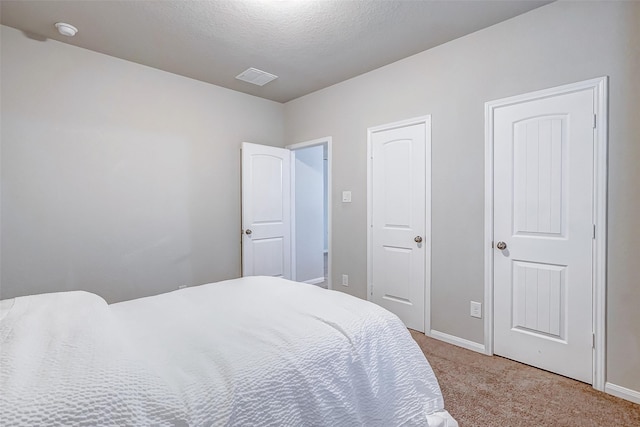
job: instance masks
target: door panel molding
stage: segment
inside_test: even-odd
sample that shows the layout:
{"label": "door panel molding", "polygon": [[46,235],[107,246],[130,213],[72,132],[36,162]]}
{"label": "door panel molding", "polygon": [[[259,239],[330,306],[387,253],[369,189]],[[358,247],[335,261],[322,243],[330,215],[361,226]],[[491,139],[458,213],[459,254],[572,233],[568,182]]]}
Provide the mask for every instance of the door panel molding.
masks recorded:
{"label": "door panel molding", "polygon": [[593,79],[493,101],[485,103],[485,229],[484,236],[485,254],[484,299],[485,309],[484,328],[485,354],[493,355],[494,343],[493,319],[494,315],[493,296],[494,274],[494,181],[494,113],[497,108],[585,90],[592,89],[594,96],[594,148],[593,216],[595,225],[592,253],[593,300],[592,329],[595,335],[593,353],[593,387],[598,390],[605,391],[606,325],[605,309],[606,305],[606,259],[607,237],[607,198],[608,108],[608,76]]}
{"label": "door panel molding", "polygon": [[409,126],[421,124],[425,124],[425,152],[424,156],[425,166],[425,178],[424,187],[425,191],[424,220],[424,234],[422,242],[424,254],[424,330],[426,335],[430,336],[431,332],[430,311],[431,293],[431,175],[431,116],[427,115],[367,128],[367,300],[372,300],[373,286],[373,161],[373,137],[376,132],[388,131]]}

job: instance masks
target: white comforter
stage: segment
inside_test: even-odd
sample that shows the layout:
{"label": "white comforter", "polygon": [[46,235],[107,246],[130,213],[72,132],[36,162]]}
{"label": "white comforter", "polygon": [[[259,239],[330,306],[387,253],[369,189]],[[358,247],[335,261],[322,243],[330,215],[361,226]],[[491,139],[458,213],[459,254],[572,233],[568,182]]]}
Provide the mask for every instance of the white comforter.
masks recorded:
{"label": "white comforter", "polygon": [[443,408],[443,401],[435,376],[418,347],[397,317],[373,304],[340,293],[274,278],[252,277],[205,285],[108,306],[99,296],[84,292],[68,292],[17,298],[10,310],[0,321],[0,419],[4,425],[141,425],[334,426],[457,425]]}

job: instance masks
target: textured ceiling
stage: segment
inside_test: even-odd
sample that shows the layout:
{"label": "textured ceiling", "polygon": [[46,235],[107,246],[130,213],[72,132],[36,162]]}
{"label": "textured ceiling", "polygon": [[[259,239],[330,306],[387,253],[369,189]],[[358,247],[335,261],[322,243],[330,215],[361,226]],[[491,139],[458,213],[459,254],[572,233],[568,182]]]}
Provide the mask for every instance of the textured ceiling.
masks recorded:
{"label": "textured ceiling", "polygon": [[[1,24],[22,30],[42,40],[49,38],[242,92],[281,102],[288,101],[510,18],[545,4],[550,1],[402,1],[293,0],[139,1],[3,1],[0,5]],[[262,87],[235,80],[235,76],[251,66],[279,76],[276,80]],[[59,35],[53,25],[60,21],[70,23],[80,30],[73,39]]]}

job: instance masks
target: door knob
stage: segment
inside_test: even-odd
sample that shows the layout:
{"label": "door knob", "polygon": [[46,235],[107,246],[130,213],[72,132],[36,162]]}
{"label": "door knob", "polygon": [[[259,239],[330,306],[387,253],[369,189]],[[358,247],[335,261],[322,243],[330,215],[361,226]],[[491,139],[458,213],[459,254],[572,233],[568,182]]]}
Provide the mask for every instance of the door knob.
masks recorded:
{"label": "door knob", "polygon": [[496,246],[498,250],[503,250],[507,248],[507,244],[505,242],[499,241]]}
{"label": "door knob", "polygon": [[423,240],[421,236],[416,236],[414,239],[415,242],[417,243],[421,243]]}
{"label": "door knob", "polygon": [[245,234],[250,235],[252,234],[252,230],[251,229],[247,229],[245,232]]}

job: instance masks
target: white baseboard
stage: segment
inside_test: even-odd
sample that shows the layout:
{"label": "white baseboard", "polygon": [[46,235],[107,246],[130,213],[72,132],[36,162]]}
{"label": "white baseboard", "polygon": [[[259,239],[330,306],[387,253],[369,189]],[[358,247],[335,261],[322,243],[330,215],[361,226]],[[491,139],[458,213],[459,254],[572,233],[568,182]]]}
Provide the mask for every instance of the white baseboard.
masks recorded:
{"label": "white baseboard", "polygon": [[485,354],[485,345],[468,340],[431,329],[429,336],[436,339],[461,347],[484,354]]}
{"label": "white baseboard", "polygon": [[305,281],[302,283],[313,284],[317,284],[321,283],[326,279],[323,277],[318,277],[320,278],[310,279]]}
{"label": "white baseboard", "polygon": [[613,395],[632,402],[640,404],[640,391],[629,389],[612,383],[606,382],[604,391],[609,394]]}

